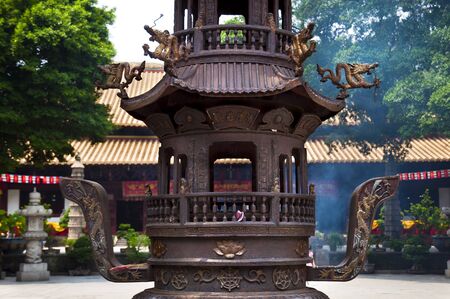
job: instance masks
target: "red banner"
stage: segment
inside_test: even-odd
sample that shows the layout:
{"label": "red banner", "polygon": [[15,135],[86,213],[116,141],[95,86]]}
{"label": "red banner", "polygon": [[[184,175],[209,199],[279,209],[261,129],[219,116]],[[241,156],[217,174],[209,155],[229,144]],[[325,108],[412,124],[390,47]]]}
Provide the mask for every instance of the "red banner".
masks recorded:
{"label": "red banner", "polygon": [[157,190],[158,182],[156,181],[125,181],[123,182],[122,183],[122,193],[123,197],[144,197],[146,194],[147,189],[148,191],[148,184],[150,187],[153,195],[157,195],[158,193],[158,188]]}
{"label": "red banner", "polygon": [[8,183],[27,184],[59,184],[60,181],[60,177],[56,176],[36,176],[28,175],[6,174],[1,174],[0,178],[0,182]]}
{"label": "red banner", "polygon": [[450,169],[446,169],[444,170],[425,171],[406,173],[401,173],[399,174],[400,178],[400,180],[404,181],[425,180],[433,179],[448,178],[450,177]]}

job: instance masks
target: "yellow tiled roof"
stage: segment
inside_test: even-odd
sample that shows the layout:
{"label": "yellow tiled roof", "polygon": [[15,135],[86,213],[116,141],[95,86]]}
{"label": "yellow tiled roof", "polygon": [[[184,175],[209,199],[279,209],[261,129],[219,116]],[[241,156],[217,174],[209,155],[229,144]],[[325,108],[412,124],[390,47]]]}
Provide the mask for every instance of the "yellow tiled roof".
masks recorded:
{"label": "yellow tiled roof", "polygon": [[[71,144],[82,159],[83,164],[90,165],[136,165],[140,164],[144,165],[157,164],[158,158],[158,151],[160,144],[157,138],[153,137],[127,136],[109,136],[105,142],[93,145],[88,141],[75,141]],[[328,154],[328,148],[324,141],[319,139],[317,140],[308,141],[305,146],[308,152],[308,163],[378,163],[383,162],[383,156],[381,150],[375,150],[370,154],[366,156],[362,154],[354,147],[348,147],[344,149],[340,149]],[[404,162],[438,162],[450,160],[450,144],[449,139],[443,138],[425,138],[412,140],[412,146]],[[246,164],[250,163],[248,159],[221,159],[215,162],[218,164]],[[73,156],[67,160],[69,164],[73,162]]]}

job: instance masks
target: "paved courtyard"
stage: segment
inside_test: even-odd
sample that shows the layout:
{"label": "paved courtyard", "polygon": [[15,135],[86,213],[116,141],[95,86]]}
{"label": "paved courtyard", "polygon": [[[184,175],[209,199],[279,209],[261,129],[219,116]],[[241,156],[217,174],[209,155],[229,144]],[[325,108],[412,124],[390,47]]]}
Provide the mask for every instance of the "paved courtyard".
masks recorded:
{"label": "paved courtyard", "polygon": [[[346,299],[350,298],[379,299],[420,299],[424,298],[435,299],[450,299],[450,279],[446,279],[444,276],[432,275],[361,275],[356,279],[347,283],[309,283],[309,286],[319,289],[329,295],[331,299]],[[53,276],[49,282],[35,283],[19,283],[10,277],[5,280],[0,280],[0,298],[9,299],[113,299],[126,299],[146,288],[152,287],[153,283],[130,283],[120,284],[108,282],[99,276],[79,277]]]}

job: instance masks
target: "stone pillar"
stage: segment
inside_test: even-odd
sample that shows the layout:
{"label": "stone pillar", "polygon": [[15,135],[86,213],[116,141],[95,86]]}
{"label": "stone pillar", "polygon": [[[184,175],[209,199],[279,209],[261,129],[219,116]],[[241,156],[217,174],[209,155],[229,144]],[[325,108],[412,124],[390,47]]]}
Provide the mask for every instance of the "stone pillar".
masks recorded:
{"label": "stone pillar", "polygon": [[[68,239],[77,239],[83,235],[83,230],[86,225],[82,211],[80,207],[74,202],[70,202],[69,206],[70,210],[69,214],[68,231]],[[84,166],[81,162],[80,156],[79,158],[78,154],[75,158],[75,162],[71,166],[72,170],[71,177],[75,178],[84,179]]]}
{"label": "stone pillar", "polygon": [[25,263],[21,263],[19,272],[17,272],[16,277],[17,281],[42,281],[49,280],[50,273],[47,269],[47,263],[42,262],[42,249],[43,245],[42,242],[47,238],[47,234],[44,230],[44,219],[52,214],[52,210],[46,210],[43,205],[40,204],[41,198],[40,194],[35,189],[34,192],[30,193],[30,203],[24,210],[19,210],[19,214],[27,217],[27,231],[24,235],[24,239],[27,240],[26,248]]}
{"label": "stone pillar", "polygon": [[[401,228],[400,201],[397,193],[394,197],[384,203],[385,229],[385,235],[391,238],[400,238]],[[395,160],[391,157],[389,157],[385,165],[385,175],[389,176],[397,174],[396,164]]]}

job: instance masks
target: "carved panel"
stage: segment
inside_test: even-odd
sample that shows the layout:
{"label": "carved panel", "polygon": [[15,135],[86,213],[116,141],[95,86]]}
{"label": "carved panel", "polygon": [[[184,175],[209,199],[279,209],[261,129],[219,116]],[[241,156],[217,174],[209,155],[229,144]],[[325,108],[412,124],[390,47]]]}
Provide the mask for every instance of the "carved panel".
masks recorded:
{"label": "carved panel", "polygon": [[179,126],[178,131],[183,132],[197,130],[208,130],[210,129],[209,125],[203,123],[207,120],[205,113],[198,110],[188,107],[184,107],[178,111],[175,115],[174,120]]}
{"label": "carved panel", "polygon": [[240,287],[240,283],[243,278],[240,274],[238,269],[235,269],[229,268],[227,269],[221,270],[221,271],[217,277],[217,279],[220,283],[220,287],[230,292],[234,289]]}
{"label": "carved panel", "polygon": [[368,242],[371,230],[370,228],[376,208],[386,200],[392,197],[395,193],[399,183],[399,176],[386,177],[371,179],[358,186],[353,193],[352,197],[348,232],[347,245],[348,251],[343,263],[338,266],[332,267],[309,268],[308,279],[313,280],[344,281],[350,280],[358,275],[364,264],[368,249]]}
{"label": "carved panel", "polygon": [[157,113],[155,114],[151,114],[145,121],[146,125],[159,137],[162,137],[167,135],[171,135],[175,134],[175,129],[173,125],[169,116],[165,114],[161,113]]}
{"label": "carved panel", "polygon": [[304,114],[300,119],[293,133],[294,134],[306,138],[316,130],[321,124],[321,120],[318,116],[311,114]]}
{"label": "carved panel", "polygon": [[256,119],[259,114],[260,110],[258,109],[245,106],[236,106],[220,106],[207,109],[207,112],[210,118],[215,129],[221,130],[224,129],[251,129]]}
{"label": "carved panel", "polygon": [[266,275],[263,269],[253,269],[249,270],[247,274],[242,274],[240,269],[234,268],[225,268],[216,270],[210,269],[203,269],[199,270],[195,273],[193,277],[193,281],[201,284],[204,283],[210,283],[216,280],[219,282],[221,289],[224,289],[230,292],[235,289],[240,287],[242,280],[252,283],[264,284],[266,281]]}
{"label": "carved panel", "polygon": [[171,279],[171,284],[174,288],[178,290],[182,290],[186,288],[188,284],[188,280],[184,272],[183,271],[179,271],[179,272],[174,273]]}
{"label": "carved panel", "polygon": [[288,289],[292,287],[296,288],[305,286],[306,278],[306,268],[302,267],[302,268],[279,267],[274,269],[272,275],[272,279],[274,284],[276,288],[283,291]]}
{"label": "carved panel", "polygon": [[268,112],[264,115],[263,120],[264,125],[260,125],[258,129],[265,130],[269,131],[274,130],[282,132],[290,132],[290,125],[294,122],[294,117],[290,111],[283,107],[284,108],[275,109]]}
{"label": "carved panel", "polygon": [[93,257],[100,274],[108,280],[116,282],[124,282],[149,281],[148,272],[148,264],[137,264],[121,265],[114,256],[112,249],[112,244],[110,228],[110,224],[108,218],[108,198],[105,189],[100,185],[94,182],[67,178],[61,178],[61,190],[64,197],[80,205],[84,215],[89,233],[89,237],[92,243]]}
{"label": "carved panel", "polygon": [[308,257],[309,253],[309,249],[308,242],[306,239],[302,239],[297,242],[297,248],[296,246],[295,251],[301,258],[305,258]]}
{"label": "carved panel", "polygon": [[239,256],[243,255],[246,251],[244,244],[240,242],[237,242],[229,240],[226,240],[222,241],[217,241],[216,243],[217,247],[213,249],[216,254],[220,256],[224,256],[227,259],[234,259],[235,256]]}
{"label": "carved panel", "polygon": [[152,242],[152,256],[159,258],[163,257],[167,251],[167,247],[166,246],[163,242],[159,240],[156,240]]}

